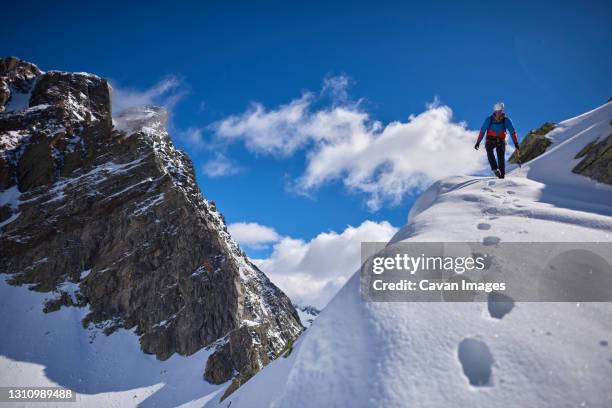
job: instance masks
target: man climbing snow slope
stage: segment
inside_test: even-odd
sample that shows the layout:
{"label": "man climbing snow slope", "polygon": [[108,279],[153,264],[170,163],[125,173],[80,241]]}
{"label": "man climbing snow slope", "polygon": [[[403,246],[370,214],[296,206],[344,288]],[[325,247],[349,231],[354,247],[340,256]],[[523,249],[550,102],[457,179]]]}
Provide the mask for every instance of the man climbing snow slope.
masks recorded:
{"label": "man climbing snow slope", "polygon": [[510,118],[505,115],[503,102],[497,102],[494,106],[492,115],[486,118],[481,128],[475,147],[478,151],[482,138],[486,135],[485,147],[490,165],[492,170],[498,178],[505,178],[505,160],[506,132],[509,131],[516,149],[519,150],[517,135],[514,127]]}

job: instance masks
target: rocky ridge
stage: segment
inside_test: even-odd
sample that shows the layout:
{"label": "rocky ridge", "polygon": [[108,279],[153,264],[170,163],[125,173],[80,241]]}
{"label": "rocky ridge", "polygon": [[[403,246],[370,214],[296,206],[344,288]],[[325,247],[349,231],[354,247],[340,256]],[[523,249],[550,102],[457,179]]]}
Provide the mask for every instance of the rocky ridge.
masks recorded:
{"label": "rocky ridge", "polygon": [[[573,159],[581,159],[573,168],[571,172],[585,176],[600,182],[612,185],[612,134],[605,134],[585,146]],[[539,128],[529,131],[520,144],[521,162],[525,163],[530,161],[546,152],[554,142],[550,137],[549,133],[558,127],[557,124],[546,122]],[[508,160],[512,163],[517,163],[518,158],[515,151]]]}
{"label": "rocky ridge", "polygon": [[[539,128],[530,130],[520,143],[521,162],[525,163],[544,153],[548,147],[552,144],[552,141],[545,136],[556,127],[555,123],[546,122]],[[515,151],[509,158],[509,163],[517,163],[517,155]]]}
{"label": "rocky ridge", "polygon": [[575,173],[584,175],[601,182],[612,185],[612,133],[605,138],[598,139],[590,143],[577,154],[576,159],[583,159],[571,170]]}
{"label": "rocky ridge", "polygon": [[0,59],[0,246],[0,270],[13,285],[27,285],[33,290],[50,293],[44,310],[51,312],[62,307],[87,307],[89,312],[82,325],[102,327],[108,335],[119,329],[132,329],[139,336],[142,350],[165,360],[175,353],[189,355],[205,347],[215,347],[204,371],[207,381],[221,383],[235,377],[252,375],[285,349],[303,329],[296,311],[289,300],[244,254],[228,234],[223,217],[213,202],[204,199],[196,183],[193,165],[185,153],[175,148],[166,130],[166,111],[155,107],[129,109],[112,120],[111,91],[106,80],[91,74],[53,71],[44,73],[33,64],[13,58]]}

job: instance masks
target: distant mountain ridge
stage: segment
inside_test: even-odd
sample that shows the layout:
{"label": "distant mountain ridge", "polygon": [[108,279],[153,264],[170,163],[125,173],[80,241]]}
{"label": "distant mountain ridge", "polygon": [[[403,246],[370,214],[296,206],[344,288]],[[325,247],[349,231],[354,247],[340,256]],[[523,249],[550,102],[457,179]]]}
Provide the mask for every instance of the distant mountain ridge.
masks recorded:
{"label": "distant mountain ridge", "polygon": [[310,326],[322,311],[313,306],[309,305],[302,305],[294,304],[295,309],[297,310],[300,317],[301,322],[304,324],[306,328]]}

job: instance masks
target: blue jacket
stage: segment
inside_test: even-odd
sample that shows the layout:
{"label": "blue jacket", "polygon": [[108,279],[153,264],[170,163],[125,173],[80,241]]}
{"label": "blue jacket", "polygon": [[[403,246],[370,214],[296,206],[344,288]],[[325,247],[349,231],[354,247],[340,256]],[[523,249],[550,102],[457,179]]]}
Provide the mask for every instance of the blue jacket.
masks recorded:
{"label": "blue jacket", "polygon": [[506,136],[506,132],[509,131],[511,135],[515,147],[518,146],[518,140],[516,132],[511,119],[504,114],[501,120],[496,121],[493,115],[488,116],[485,120],[481,128],[478,138],[477,143],[480,143],[482,139],[485,135],[489,138],[496,138],[504,140]]}

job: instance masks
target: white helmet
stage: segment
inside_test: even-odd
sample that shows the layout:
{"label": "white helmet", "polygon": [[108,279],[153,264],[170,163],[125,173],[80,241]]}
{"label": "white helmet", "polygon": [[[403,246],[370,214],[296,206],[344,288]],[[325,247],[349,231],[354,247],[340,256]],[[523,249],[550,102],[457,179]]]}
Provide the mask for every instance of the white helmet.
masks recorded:
{"label": "white helmet", "polygon": [[505,106],[503,102],[499,102],[495,104],[493,108],[494,111],[503,111]]}

